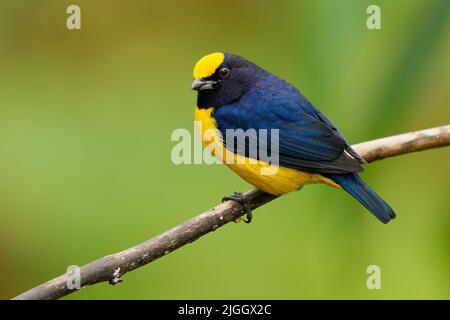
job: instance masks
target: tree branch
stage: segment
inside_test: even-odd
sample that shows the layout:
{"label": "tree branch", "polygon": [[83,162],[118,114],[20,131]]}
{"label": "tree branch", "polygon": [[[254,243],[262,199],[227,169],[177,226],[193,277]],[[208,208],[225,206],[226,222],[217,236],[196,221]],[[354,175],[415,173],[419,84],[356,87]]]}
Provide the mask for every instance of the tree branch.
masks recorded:
{"label": "tree branch", "polygon": [[[105,281],[115,284],[126,273],[149,263],[183,246],[196,240],[202,236],[221,227],[226,224],[239,218],[245,214],[240,205],[232,201],[227,201],[155,237],[135,246],[115,254],[109,255],[82,266],[80,270],[81,280],[81,286],[84,287]],[[407,133],[362,143],[353,146],[356,151],[369,162],[371,162],[389,157],[427,149],[450,145],[450,125],[430,129]],[[69,289],[67,283],[72,274],[66,273],[15,297],[14,299],[57,299],[76,291],[76,289]],[[255,209],[277,198],[256,189],[252,189],[244,194],[251,199],[251,208]]]}

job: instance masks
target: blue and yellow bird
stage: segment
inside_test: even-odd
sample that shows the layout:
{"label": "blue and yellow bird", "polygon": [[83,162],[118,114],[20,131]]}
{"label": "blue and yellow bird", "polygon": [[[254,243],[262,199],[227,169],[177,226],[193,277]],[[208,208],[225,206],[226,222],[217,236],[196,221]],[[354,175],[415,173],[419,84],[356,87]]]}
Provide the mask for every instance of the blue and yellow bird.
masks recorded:
{"label": "blue and yellow bird", "polygon": [[[231,153],[235,161],[224,161],[238,175],[259,189],[270,194],[279,195],[298,190],[307,184],[322,183],[345,190],[362,204],[382,222],[387,223],[396,216],[391,207],[374,192],[357,174],[363,170],[362,165],[367,162],[353,150],[342,134],[330,120],[304,97],[302,93],[289,83],[263,69],[242,57],[228,53],[216,52],[202,57],[194,67],[192,89],[198,91],[195,119],[201,124],[202,133],[209,132],[206,142],[215,156],[223,161],[224,154]],[[237,152],[234,143],[226,143],[227,129],[278,130],[278,161],[276,174],[261,174],[261,169],[271,165],[250,154],[247,147]],[[251,221],[252,215],[247,200],[240,192],[223,199],[236,201],[243,205],[247,213],[247,222]],[[265,147],[270,149],[269,142]],[[233,146],[230,151],[229,145]]]}

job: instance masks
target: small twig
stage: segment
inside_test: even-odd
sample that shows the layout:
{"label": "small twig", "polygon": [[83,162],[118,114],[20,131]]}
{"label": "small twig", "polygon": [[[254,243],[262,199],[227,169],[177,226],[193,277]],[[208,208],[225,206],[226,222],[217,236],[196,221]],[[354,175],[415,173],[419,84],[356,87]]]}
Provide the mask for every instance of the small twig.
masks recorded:
{"label": "small twig", "polygon": [[[200,237],[219,228],[224,225],[241,217],[245,213],[241,206],[231,201],[227,201],[153,238],[126,250],[99,259],[87,264],[80,269],[81,279],[81,286],[83,287],[106,281],[114,284],[120,281],[120,277],[126,273],[149,263],[183,246],[196,240]],[[353,146],[356,151],[369,162],[394,156],[422,150],[450,145],[450,125],[430,129],[407,133],[362,143]],[[14,299],[58,299],[77,290],[71,289],[66,284],[72,274],[66,273],[15,297]],[[244,194],[251,200],[251,208],[255,209],[277,198],[256,189],[252,189]]]}

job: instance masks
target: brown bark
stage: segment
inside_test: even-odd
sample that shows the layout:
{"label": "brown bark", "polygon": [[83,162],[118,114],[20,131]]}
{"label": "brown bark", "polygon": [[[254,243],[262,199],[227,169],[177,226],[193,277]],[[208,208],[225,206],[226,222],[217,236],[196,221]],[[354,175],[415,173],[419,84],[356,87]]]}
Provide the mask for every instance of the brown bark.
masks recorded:
{"label": "brown bark", "polygon": [[[149,263],[183,246],[196,240],[202,236],[221,227],[226,224],[239,218],[245,214],[241,206],[234,202],[227,201],[155,237],[128,249],[99,259],[82,266],[80,270],[82,287],[92,285],[106,280],[113,284],[117,283],[122,275]],[[369,162],[412,152],[433,148],[442,147],[450,144],[450,125],[430,129],[407,133],[361,143],[353,146],[356,151]],[[66,284],[71,274],[66,273],[17,296],[13,299],[57,299],[77,290],[68,288]],[[252,189],[244,194],[251,200],[251,208],[255,209],[277,198],[256,189]]]}

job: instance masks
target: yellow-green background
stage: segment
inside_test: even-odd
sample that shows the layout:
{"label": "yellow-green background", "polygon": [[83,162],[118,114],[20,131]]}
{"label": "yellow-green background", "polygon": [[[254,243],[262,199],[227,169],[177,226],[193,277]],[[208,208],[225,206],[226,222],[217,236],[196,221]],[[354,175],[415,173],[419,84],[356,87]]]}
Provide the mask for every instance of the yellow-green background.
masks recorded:
{"label": "yellow-green background", "polygon": [[[450,1],[358,1],[117,1],[0,0],[0,298],[8,298],[64,272],[68,265],[84,263],[143,241],[217,204],[224,195],[250,187],[224,166],[191,165],[177,166],[170,161],[171,133],[176,128],[192,128],[195,93],[190,91],[192,65],[204,54],[218,50],[240,54],[293,83],[339,126],[351,143],[450,123]],[[74,294],[69,298],[147,298],[151,299],[184,298],[326,298],[450,298],[450,148],[402,156],[371,164],[362,177],[389,202],[399,215],[397,220],[384,226],[347,194],[322,185],[305,187],[301,192],[290,194],[256,211],[253,224],[232,224],[124,277],[124,283],[114,287],[103,283]],[[70,4],[79,4],[82,11],[82,31],[70,31],[65,28],[66,8]],[[366,267],[372,263],[382,267],[382,290],[366,289]],[[378,4],[382,10],[382,31],[366,29],[367,5]]]}

